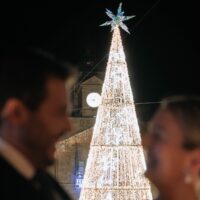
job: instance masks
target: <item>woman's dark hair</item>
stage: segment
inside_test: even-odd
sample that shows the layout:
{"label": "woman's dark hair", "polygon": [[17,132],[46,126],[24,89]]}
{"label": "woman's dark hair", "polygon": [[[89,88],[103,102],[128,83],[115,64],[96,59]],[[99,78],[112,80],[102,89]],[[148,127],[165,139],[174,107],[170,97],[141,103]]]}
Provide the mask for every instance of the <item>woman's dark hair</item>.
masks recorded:
{"label": "woman's dark hair", "polygon": [[192,150],[196,148],[200,147],[200,97],[198,96],[176,96],[172,97],[169,97],[164,99],[161,103],[161,104],[160,108],[169,110],[175,117],[177,121],[178,121],[182,128],[184,133],[184,140],[183,147],[188,150]]}

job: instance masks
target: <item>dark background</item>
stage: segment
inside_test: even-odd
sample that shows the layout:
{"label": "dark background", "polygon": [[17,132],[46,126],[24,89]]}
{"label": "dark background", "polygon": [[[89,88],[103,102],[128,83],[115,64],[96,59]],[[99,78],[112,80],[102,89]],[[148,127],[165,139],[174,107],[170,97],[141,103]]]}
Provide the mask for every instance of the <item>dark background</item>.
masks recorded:
{"label": "dark background", "polygon": [[[127,16],[132,15],[137,16],[126,23],[132,35],[130,35],[121,30],[122,38],[127,61],[130,78],[136,102],[151,102],[157,101],[166,96],[174,94],[200,94],[199,73],[199,54],[198,35],[199,23],[198,8],[193,1],[188,1],[184,3],[180,1],[132,0],[123,0],[122,8]],[[1,7],[0,13],[0,24],[1,38],[0,42],[1,50],[15,46],[34,46],[39,47],[52,53],[60,59],[63,59],[76,65],[82,71],[90,72],[95,71],[105,71],[108,53],[112,35],[110,31],[110,27],[100,27],[99,25],[109,20],[105,13],[105,7],[116,13],[120,1],[116,0],[89,0],[79,1],[75,0],[70,2],[66,1],[65,5],[53,2],[42,6],[33,5],[25,7],[25,5],[21,7],[9,6]],[[93,61],[92,65],[84,65],[88,61]]]}

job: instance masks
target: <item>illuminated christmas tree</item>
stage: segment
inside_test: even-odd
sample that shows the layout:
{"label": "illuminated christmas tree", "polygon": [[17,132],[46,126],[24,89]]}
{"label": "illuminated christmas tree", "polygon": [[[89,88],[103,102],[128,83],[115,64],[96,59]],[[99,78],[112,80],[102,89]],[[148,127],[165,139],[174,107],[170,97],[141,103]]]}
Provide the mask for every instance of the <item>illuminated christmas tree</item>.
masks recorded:
{"label": "illuminated christmas tree", "polygon": [[146,168],[144,154],[141,142],[141,138],[131,89],[125,57],[120,34],[119,26],[128,32],[127,27],[121,22],[134,17],[132,16],[128,17],[124,16],[120,4],[117,15],[113,15],[111,11],[107,10],[106,13],[113,20],[102,24],[105,25],[112,25],[113,35],[106,72],[101,95],[102,98],[97,113],[96,121],[94,126],[92,139],[83,182],[80,198],[80,200],[151,200],[152,198],[150,185],[144,174]]}

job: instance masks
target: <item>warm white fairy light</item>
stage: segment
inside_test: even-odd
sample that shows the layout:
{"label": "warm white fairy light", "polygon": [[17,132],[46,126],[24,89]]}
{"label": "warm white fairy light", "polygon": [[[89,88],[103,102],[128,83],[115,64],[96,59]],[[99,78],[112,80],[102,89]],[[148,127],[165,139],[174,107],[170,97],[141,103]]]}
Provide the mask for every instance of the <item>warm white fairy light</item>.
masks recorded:
{"label": "warm white fairy light", "polygon": [[80,200],[151,200],[152,198],[149,181],[144,176],[144,172],[146,168],[143,149],[141,143],[141,138],[137,119],[135,109],[132,92],[130,84],[125,56],[123,48],[119,29],[117,25],[114,30],[105,78],[102,90],[101,103],[98,109],[97,114],[96,122],[94,127],[90,150],[85,171],[84,179],[81,193]]}

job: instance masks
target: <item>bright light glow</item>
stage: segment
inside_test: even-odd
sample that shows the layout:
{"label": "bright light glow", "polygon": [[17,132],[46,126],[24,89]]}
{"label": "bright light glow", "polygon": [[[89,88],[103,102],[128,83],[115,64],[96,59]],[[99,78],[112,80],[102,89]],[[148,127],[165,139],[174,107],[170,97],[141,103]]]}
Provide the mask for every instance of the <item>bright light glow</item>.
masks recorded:
{"label": "bright light glow", "polygon": [[144,174],[146,167],[143,149],[141,143],[141,138],[131,89],[126,62],[119,29],[117,25],[114,30],[104,83],[103,83],[101,104],[99,105],[91,143],[90,146],[90,150],[85,171],[80,200],[151,200],[152,198],[151,190],[149,182],[144,176]]}
{"label": "bright light glow", "polygon": [[97,93],[93,92],[89,94],[88,95],[86,99],[87,104],[91,107],[96,108],[94,107],[98,107],[101,102],[101,96]]}

